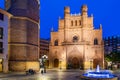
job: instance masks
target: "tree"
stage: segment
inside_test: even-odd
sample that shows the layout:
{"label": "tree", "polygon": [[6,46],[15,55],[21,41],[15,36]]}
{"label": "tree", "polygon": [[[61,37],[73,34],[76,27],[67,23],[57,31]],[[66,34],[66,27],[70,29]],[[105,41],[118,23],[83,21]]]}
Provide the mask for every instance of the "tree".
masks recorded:
{"label": "tree", "polygon": [[112,52],[109,54],[105,55],[105,59],[107,62],[112,61],[112,63],[116,63],[120,62],[120,52]]}

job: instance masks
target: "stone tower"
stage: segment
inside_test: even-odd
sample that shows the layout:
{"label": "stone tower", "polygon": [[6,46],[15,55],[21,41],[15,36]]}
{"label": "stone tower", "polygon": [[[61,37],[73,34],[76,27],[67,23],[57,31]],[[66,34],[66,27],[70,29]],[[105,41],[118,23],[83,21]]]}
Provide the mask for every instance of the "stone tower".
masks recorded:
{"label": "stone tower", "polygon": [[23,71],[27,70],[31,68],[38,71],[39,69],[39,38],[39,1],[37,0],[6,0],[6,10],[14,16],[10,19],[10,20],[9,35],[8,42],[9,48],[8,53],[9,51],[9,70],[12,71]]}
{"label": "stone tower", "polygon": [[96,29],[94,27],[93,20],[93,16],[88,16],[88,9],[87,5],[83,5],[81,8],[81,15],[80,13],[76,14],[70,14],[70,9],[69,7],[65,7],[64,10],[64,18],[60,19],[58,25],[59,23],[58,31],[56,32],[51,31],[51,39],[49,49],[50,50],[48,58],[49,58],[49,68],[60,68],[64,69],[69,68],[74,68],[74,69],[78,68],[82,69],[95,68],[99,64],[101,68],[104,68],[104,50],[102,36],[102,27],[100,24],[100,28]]}

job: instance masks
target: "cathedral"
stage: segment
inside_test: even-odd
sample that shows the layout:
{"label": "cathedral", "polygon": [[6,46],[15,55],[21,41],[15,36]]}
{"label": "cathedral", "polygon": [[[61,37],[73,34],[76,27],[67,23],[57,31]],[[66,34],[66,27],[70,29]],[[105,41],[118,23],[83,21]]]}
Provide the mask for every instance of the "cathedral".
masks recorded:
{"label": "cathedral", "polygon": [[63,19],[59,19],[58,31],[57,32],[53,31],[51,31],[51,37],[49,49],[50,50],[48,58],[49,58],[49,68],[53,68],[70,69],[83,69],[96,68],[97,65],[100,65],[101,68],[104,68],[104,50],[102,36],[102,25],[100,25],[99,29],[95,29],[94,27],[93,20],[93,16],[92,14],[89,18],[88,13],[88,9],[87,5],[83,5],[81,8],[81,14],[70,14],[70,9],[69,7],[65,7],[64,10],[64,17]]}

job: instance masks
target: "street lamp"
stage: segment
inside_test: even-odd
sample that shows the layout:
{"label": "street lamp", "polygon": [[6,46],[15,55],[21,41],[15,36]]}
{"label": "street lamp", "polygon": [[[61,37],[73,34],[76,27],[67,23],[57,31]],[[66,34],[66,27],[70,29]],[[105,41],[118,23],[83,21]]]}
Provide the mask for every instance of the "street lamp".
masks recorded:
{"label": "street lamp", "polygon": [[44,73],[46,73],[46,65],[45,64],[48,57],[47,55],[43,55],[42,58],[42,62],[44,69]]}

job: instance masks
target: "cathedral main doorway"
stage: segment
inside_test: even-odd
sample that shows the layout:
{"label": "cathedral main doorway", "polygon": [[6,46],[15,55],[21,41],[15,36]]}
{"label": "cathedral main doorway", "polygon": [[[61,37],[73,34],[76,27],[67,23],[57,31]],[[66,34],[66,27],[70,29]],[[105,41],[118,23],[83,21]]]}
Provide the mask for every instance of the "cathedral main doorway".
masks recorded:
{"label": "cathedral main doorway", "polygon": [[98,59],[94,59],[93,62],[93,68],[94,68],[98,67],[96,66],[99,65],[99,60]]}
{"label": "cathedral main doorway", "polygon": [[79,61],[75,56],[72,60],[72,68],[74,69],[78,69],[79,67]]}
{"label": "cathedral main doorway", "polygon": [[59,59],[54,59],[54,67],[57,68],[59,67]]}

